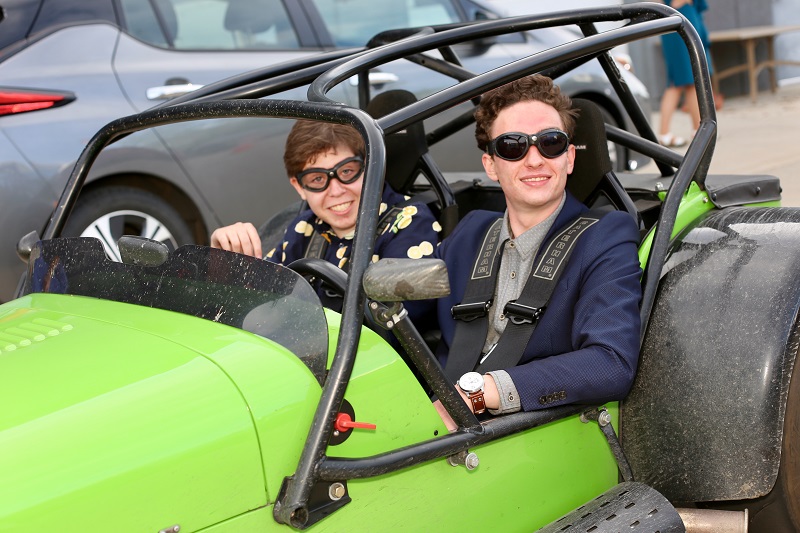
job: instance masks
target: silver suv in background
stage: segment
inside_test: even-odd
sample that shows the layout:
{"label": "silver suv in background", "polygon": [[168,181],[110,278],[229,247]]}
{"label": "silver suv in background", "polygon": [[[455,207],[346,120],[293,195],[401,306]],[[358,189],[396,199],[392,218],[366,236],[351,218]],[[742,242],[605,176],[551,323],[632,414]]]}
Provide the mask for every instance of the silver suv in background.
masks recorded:
{"label": "silver suv in background", "polygon": [[[11,298],[24,266],[15,256],[16,242],[26,233],[42,230],[82,148],[98,129],[114,119],[151,108],[207,84],[251,70],[331,50],[363,47],[372,36],[387,29],[454,23],[497,16],[489,7],[475,0],[71,0],[0,0],[3,17],[0,26],[0,303]],[[174,245],[207,241],[209,233],[218,226],[244,219],[258,223],[296,199],[284,176],[282,160],[283,143],[291,123],[254,121],[252,126],[217,120],[148,130],[119,141],[103,152],[67,225],[65,234],[100,236],[112,256],[116,255],[115,243],[121,234],[138,234]],[[567,33],[545,29],[486,41],[458,50],[465,67],[483,70],[565,42]],[[411,63],[399,60],[370,73],[372,96],[389,89],[408,89],[420,98],[453,84],[452,80]],[[558,81],[568,94],[597,101],[610,123],[624,127],[623,112],[596,60]],[[458,137],[432,147],[432,155],[446,172],[480,171],[480,158],[469,127]],[[357,102],[357,80],[350,80],[329,93],[337,99],[355,106]],[[642,83],[628,74],[629,86],[648,110],[649,97]],[[619,167],[629,166],[635,154],[616,153]],[[215,138],[214,149],[198,151],[199,139]],[[227,184],[230,175],[248,176],[233,191]],[[280,97],[303,98],[306,90],[298,89]]]}

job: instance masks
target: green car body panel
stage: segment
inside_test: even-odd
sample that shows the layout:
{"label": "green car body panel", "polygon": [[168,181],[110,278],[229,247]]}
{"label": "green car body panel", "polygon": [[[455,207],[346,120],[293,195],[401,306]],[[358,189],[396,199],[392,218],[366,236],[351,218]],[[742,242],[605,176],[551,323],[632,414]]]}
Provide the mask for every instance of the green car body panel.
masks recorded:
{"label": "green car body panel", "polygon": [[[675,238],[681,231],[705,213],[716,208],[715,204],[709,199],[708,192],[700,189],[696,182],[692,182],[685,193],[677,213],[671,237]],[[653,240],[656,227],[653,226],[642,241],[639,250],[640,265],[644,268],[650,255]],[[747,203],[751,207],[777,207],[781,205],[780,201]],[[658,197],[663,201],[667,193],[661,192]]]}
{"label": "green car body panel", "polygon": [[[32,294],[0,306],[0,401],[7,407],[0,416],[0,531],[156,531],[179,524],[182,531],[243,531],[288,530],[272,519],[272,505],[284,478],[293,474],[321,392],[320,384],[298,358],[273,341],[229,326],[169,311],[79,296]],[[456,527],[454,520],[480,519],[482,507],[490,501],[499,518],[495,526],[508,531],[544,525],[618,482],[616,465],[600,429],[574,416],[475,448],[482,462],[474,472],[438,460],[374,478],[350,480],[348,487],[352,502],[311,529],[340,531],[362,522],[377,530],[390,530],[408,523],[407,509],[424,509],[424,523],[436,528]],[[344,443],[327,448],[331,457],[367,457],[431,439],[447,432],[429,400],[404,362],[384,340],[364,327],[346,398],[360,420],[377,424],[377,430],[356,429]],[[338,336],[338,314],[327,310],[330,346]]]}

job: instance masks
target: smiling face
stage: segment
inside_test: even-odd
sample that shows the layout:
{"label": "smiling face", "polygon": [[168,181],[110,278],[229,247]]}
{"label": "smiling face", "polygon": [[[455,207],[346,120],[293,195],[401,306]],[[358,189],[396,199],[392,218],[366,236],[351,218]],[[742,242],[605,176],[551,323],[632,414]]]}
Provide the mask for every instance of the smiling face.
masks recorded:
{"label": "smiling face", "polygon": [[[291,177],[290,182],[303,200],[307,201],[312,211],[322,220],[327,223],[338,237],[342,238],[353,233],[355,228],[362,187],[362,178],[346,185],[335,179],[331,179],[328,187],[324,191],[318,192],[309,191],[302,188],[295,177]],[[356,155],[353,151],[342,144],[333,149],[323,152],[308,160],[303,170],[314,167],[329,169],[334,167],[343,160]]]}
{"label": "smiling face", "polygon": [[[559,206],[566,184],[567,175],[572,172],[575,156],[575,147],[571,144],[566,153],[553,159],[544,158],[535,146],[531,146],[526,155],[520,161],[507,161],[495,155],[482,154],[482,162],[489,178],[499,183],[506,197],[510,224],[515,237],[547,218]],[[542,102],[530,100],[517,103],[500,111],[490,129],[490,135],[492,139],[504,133],[515,132],[534,134],[549,128],[565,129],[558,112],[551,106]]]}

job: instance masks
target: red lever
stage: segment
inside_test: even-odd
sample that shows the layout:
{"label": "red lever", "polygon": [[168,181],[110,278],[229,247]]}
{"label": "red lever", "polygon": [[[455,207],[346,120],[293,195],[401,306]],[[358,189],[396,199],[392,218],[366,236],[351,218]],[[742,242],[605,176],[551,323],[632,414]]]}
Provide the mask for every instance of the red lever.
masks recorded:
{"label": "red lever", "polygon": [[336,418],[335,425],[335,429],[340,432],[345,432],[353,428],[370,429],[375,430],[377,425],[363,422],[357,422],[352,420],[349,414],[340,412]]}

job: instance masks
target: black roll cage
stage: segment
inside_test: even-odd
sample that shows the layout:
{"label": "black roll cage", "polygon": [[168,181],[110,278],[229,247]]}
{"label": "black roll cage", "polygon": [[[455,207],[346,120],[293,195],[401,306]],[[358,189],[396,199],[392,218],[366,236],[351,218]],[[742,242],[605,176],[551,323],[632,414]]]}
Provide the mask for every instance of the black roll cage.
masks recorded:
{"label": "black roll cage", "polygon": [[[361,280],[371,258],[386,163],[383,136],[468,100],[477,101],[483,92],[523,76],[539,72],[555,78],[597,57],[641,136],[607,125],[608,138],[655,159],[663,176],[675,174],[661,209],[643,279],[642,338],[647,326],[681,198],[692,181],[703,189],[715,143],[717,125],[706,58],[698,33],[682,15],[663,4],[641,3],[571,12],[561,12],[419,29],[385,32],[372,40],[372,48],[333,52],[254,71],[215,83],[153,109],[108,123],[91,139],[79,158],[41,238],[59,237],[91,166],[104,147],[136,131],[177,122],[213,118],[257,117],[302,118],[352,124],[366,141],[366,171],[336,352],[295,474],[286,479],[273,511],[276,521],[303,529],[323,516],[314,517],[309,502],[316,484],[381,475],[438,458],[455,455],[475,446],[586,410],[586,406],[566,406],[534,412],[522,412],[479,423],[454,393],[440,398],[461,425],[458,431],[417,444],[375,456],[356,459],[326,457],[327,444],[353,368],[362,324],[365,298]],[[687,46],[698,93],[701,124],[684,157],[656,143],[656,136],[608,51],[617,45],[676,31]],[[327,91],[352,76],[366,76],[370,68],[402,57],[456,78],[461,82],[376,120],[363,111],[328,99]],[[451,45],[522,31],[577,23],[586,37],[537,53],[477,76],[462,67]],[[309,84],[308,102],[260,98]],[[427,134],[432,143],[471,122],[463,116]],[[628,21],[623,27],[598,33],[594,22]],[[435,368],[421,371],[428,382],[442,380]],[[368,84],[361,82],[360,98],[362,106],[370,99]],[[423,53],[429,50],[439,50],[444,60],[434,60]],[[382,44],[402,36],[404,40]]]}

